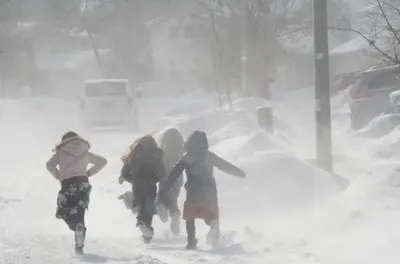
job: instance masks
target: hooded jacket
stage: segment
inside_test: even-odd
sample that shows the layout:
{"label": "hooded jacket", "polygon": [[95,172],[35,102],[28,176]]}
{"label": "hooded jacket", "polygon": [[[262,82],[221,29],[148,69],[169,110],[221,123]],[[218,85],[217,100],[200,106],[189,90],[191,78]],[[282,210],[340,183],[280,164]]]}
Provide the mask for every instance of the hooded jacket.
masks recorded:
{"label": "hooded jacket", "polygon": [[[46,164],[47,169],[57,180],[61,181],[78,176],[85,176],[89,177],[94,175],[104,168],[108,161],[103,157],[90,152],[89,153],[90,146],[88,142],[77,136],[68,139],[64,141],[55,148],[55,152]],[[91,168],[87,169],[89,164],[94,164]]]}
{"label": "hooded jacket", "polygon": [[201,131],[194,131],[185,144],[186,153],[183,156],[173,168],[170,173],[160,191],[161,196],[168,191],[184,170],[188,181],[185,183],[186,195],[185,205],[202,204],[202,205],[209,204],[218,205],[218,198],[217,187],[213,171],[214,167],[215,167],[229,174],[239,177],[245,177],[245,173],[240,169],[229,162],[223,159],[214,153],[208,150],[208,142],[206,134]]}

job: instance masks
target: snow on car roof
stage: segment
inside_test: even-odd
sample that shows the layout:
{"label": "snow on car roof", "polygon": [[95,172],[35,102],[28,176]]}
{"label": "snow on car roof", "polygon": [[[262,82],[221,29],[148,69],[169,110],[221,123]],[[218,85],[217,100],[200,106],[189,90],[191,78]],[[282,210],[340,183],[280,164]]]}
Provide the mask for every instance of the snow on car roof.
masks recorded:
{"label": "snow on car roof", "polygon": [[398,65],[382,65],[384,66],[379,66],[373,67],[363,71],[357,73],[356,75],[360,76],[368,74],[369,75],[373,75],[378,74],[384,72],[391,72],[389,71],[397,72],[398,69],[400,69],[400,66]]}
{"label": "snow on car roof", "polygon": [[83,83],[87,84],[92,83],[92,84],[95,83],[127,83],[129,82],[128,79],[115,79],[112,78],[108,79],[95,79],[87,80]]}

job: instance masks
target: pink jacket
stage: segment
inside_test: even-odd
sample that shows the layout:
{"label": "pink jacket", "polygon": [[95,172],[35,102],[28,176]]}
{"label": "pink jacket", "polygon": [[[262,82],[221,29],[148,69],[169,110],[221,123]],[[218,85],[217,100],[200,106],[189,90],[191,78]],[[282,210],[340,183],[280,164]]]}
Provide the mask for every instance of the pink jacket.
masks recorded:
{"label": "pink jacket", "polygon": [[[46,165],[48,170],[56,179],[60,181],[77,176],[87,176],[89,177],[94,175],[103,169],[107,163],[107,160],[103,157],[90,152],[89,153],[90,146],[88,142],[79,137],[73,137],[63,142],[56,147],[55,152],[49,160]],[[90,163],[94,165],[88,169],[87,168]]]}

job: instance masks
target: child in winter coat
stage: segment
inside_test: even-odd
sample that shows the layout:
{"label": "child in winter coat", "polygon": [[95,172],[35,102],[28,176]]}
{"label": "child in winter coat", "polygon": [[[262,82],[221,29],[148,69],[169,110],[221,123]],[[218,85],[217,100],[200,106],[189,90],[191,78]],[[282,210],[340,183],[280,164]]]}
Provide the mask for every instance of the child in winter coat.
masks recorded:
{"label": "child in winter coat", "polygon": [[169,175],[164,185],[159,191],[159,196],[161,200],[162,198],[185,169],[187,180],[185,187],[187,192],[184,207],[183,217],[186,222],[187,238],[188,240],[187,249],[195,249],[197,244],[195,232],[195,218],[204,219],[206,223],[211,228],[207,237],[213,245],[218,239],[220,234],[219,227],[219,215],[218,198],[216,182],[213,173],[213,166],[232,175],[244,178],[246,174],[240,169],[208,150],[208,142],[206,134],[201,131],[194,131],[185,143],[185,148],[186,152],[172,170]]}
{"label": "child in winter coat", "polygon": [[[57,208],[56,217],[64,220],[70,229],[75,232],[75,249],[77,253],[83,253],[84,242],[86,234],[85,217],[85,211],[88,207],[91,188],[92,188],[87,178],[95,175],[104,168],[107,163],[106,159],[89,151],[90,147],[89,143],[83,139],[76,133],[71,131],[63,135],[61,143],[55,147],[55,152],[46,164],[48,170],[55,178],[61,182],[61,189],[59,192],[57,200]],[[88,164],[94,164],[91,168],[87,169]]]}
{"label": "child in winter coat", "polygon": [[165,171],[163,160],[163,151],[158,147],[154,138],[150,135],[146,135],[135,142],[131,152],[122,169],[119,183],[124,182],[120,179],[126,180],[132,184],[132,192],[134,197],[133,206],[138,207],[137,218],[137,226],[141,230],[143,237],[145,243],[149,243],[154,235],[154,230],[152,226],[153,217],[155,210],[154,205],[157,192],[157,183],[164,177]]}
{"label": "child in winter coat", "polygon": [[[161,147],[164,152],[164,157],[163,161],[165,166],[167,176],[170,173],[175,164],[179,161],[182,156],[184,152],[184,141],[183,137],[177,129],[171,128],[166,131],[163,135],[161,142]],[[163,201],[160,201],[163,206],[167,209],[167,214],[169,214],[171,221],[170,229],[173,235],[180,235],[180,217],[181,213],[178,204],[178,199],[183,182],[183,177],[181,173],[178,178],[165,196]],[[160,183],[160,188],[162,188],[167,178],[166,176]]]}

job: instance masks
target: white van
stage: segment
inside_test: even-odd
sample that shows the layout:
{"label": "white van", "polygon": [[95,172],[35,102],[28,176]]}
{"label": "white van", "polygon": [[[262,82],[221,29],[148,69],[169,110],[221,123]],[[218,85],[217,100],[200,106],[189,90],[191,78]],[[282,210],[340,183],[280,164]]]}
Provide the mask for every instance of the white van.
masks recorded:
{"label": "white van", "polygon": [[135,124],[134,101],[128,79],[98,79],[96,80],[88,80],[84,82],[79,98],[80,111],[82,120],[86,127],[105,126],[114,125],[131,126]]}

